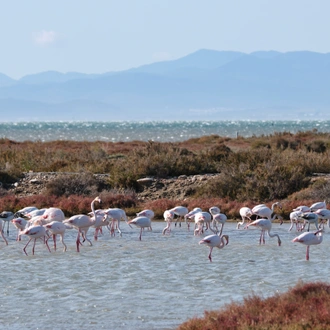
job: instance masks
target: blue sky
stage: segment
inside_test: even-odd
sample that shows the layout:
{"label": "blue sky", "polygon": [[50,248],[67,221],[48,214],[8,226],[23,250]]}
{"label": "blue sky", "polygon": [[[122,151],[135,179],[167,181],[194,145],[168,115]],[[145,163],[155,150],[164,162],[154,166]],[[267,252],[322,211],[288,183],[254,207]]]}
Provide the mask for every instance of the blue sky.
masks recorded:
{"label": "blue sky", "polygon": [[231,50],[249,53],[260,50],[275,50],[283,52],[301,50],[306,50],[324,53],[330,52],[329,34],[330,30],[330,1],[325,0],[166,0],[37,0],[0,0],[1,7],[0,18],[0,39],[1,45],[0,72],[16,79],[25,75],[54,70],[65,73],[71,71],[90,73],[100,73],[123,70],[158,61],[176,59],[203,48],[218,50]]}

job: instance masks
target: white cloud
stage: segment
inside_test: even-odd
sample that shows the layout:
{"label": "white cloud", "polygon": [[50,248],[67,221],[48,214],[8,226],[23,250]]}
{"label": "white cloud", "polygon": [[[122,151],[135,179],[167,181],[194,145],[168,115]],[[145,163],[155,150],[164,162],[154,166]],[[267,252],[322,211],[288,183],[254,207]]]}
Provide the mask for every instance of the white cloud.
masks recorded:
{"label": "white cloud", "polygon": [[52,31],[49,31],[43,30],[33,34],[33,38],[35,43],[42,46],[45,46],[53,44],[57,40],[58,36],[56,32]]}
{"label": "white cloud", "polygon": [[152,54],[152,56],[153,60],[158,61],[163,61],[170,60],[172,57],[170,53],[166,52],[156,52]]}

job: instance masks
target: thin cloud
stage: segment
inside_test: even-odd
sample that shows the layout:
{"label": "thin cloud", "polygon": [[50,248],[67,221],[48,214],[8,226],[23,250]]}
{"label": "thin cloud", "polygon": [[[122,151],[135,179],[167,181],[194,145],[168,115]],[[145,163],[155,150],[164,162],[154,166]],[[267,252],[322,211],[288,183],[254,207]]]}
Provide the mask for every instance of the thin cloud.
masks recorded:
{"label": "thin cloud", "polygon": [[51,31],[42,30],[33,34],[33,39],[34,41],[37,45],[46,46],[50,45],[55,43],[58,38],[57,32]]}

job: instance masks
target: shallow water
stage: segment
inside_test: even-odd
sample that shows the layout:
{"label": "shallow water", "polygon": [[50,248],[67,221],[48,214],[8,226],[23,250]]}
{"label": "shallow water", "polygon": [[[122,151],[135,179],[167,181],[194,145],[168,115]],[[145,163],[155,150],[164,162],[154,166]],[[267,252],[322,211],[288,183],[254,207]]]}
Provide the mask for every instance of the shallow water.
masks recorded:
{"label": "shallow water", "polygon": [[[138,240],[139,228],[128,228],[125,222],[121,224],[123,235],[112,237],[104,229],[104,234],[91,246],[85,243],[79,254],[75,250],[76,230],[67,230],[65,238],[69,250],[63,254],[61,243],[57,242],[58,251],[50,253],[41,241],[37,241],[35,255],[31,254],[32,244],[27,247],[28,257],[21,251],[27,241],[25,236],[21,242],[15,242],[16,231],[12,226],[7,247],[0,238],[0,255],[2,266],[0,281],[1,309],[0,328],[7,329],[174,329],[181,323],[194,316],[203,316],[204,310],[213,310],[233,301],[240,301],[249,294],[256,293],[266,296],[285,291],[299,280],[307,281],[328,281],[329,267],[327,266],[330,241],[330,229],[326,229],[322,244],[310,248],[310,261],[305,260],[306,246],[290,242],[298,233],[294,231],[288,232],[289,224],[274,223],[272,231],[279,234],[282,240],[282,246],[277,246],[277,239],[266,237],[266,245],[259,246],[260,231],[254,228],[237,230],[235,222],[226,222],[223,233],[229,235],[229,244],[223,250],[214,249],[212,264],[208,259],[209,248],[198,244],[201,238],[196,236],[184,226],[180,228],[173,227],[171,235],[162,236],[162,230],[165,226],[164,222],[153,222],[153,231],[144,230],[141,241]],[[93,230],[89,230],[88,237],[92,237]]]}

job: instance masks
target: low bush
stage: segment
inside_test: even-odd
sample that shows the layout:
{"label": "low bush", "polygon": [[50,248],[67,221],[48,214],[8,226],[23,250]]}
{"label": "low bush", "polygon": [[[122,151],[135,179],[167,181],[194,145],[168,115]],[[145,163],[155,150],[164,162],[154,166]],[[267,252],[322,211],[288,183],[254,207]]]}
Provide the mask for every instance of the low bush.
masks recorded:
{"label": "low bush", "polygon": [[178,327],[178,330],[216,330],[221,329],[225,330],[270,329],[268,330],[293,329],[329,329],[330,319],[330,284],[319,282],[314,283],[299,283],[294,287],[284,293],[265,298],[255,295],[245,298],[243,303],[231,303],[226,305],[219,311],[205,311],[205,316],[202,318],[194,318],[185,322]]}

